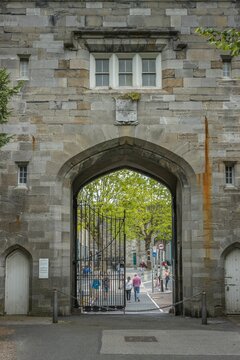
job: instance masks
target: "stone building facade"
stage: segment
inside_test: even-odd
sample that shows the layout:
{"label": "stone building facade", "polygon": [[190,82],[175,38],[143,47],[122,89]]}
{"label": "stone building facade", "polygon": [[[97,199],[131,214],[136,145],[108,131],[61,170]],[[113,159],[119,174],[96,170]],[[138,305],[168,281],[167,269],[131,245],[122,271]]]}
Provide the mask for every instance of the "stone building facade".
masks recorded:
{"label": "stone building facade", "polygon": [[[174,220],[173,262],[174,274],[174,302],[205,290],[207,294],[208,311],[213,316],[229,312],[225,276],[227,258],[233,254],[239,257],[240,233],[240,190],[240,122],[239,118],[240,100],[240,58],[232,58],[216,49],[195,33],[197,26],[222,28],[238,26],[240,14],[239,1],[170,0],[108,1],[2,0],[0,6],[0,67],[7,67],[13,81],[24,79],[26,84],[12,102],[13,112],[3,130],[14,136],[10,143],[0,150],[0,314],[14,312],[11,297],[11,272],[17,271],[14,264],[23,262],[29,281],[25,284],[28,302],[25,312],[32,314],[50,314],[52,307],[52,289],[56,288],[64,293],[59,300],[59,313],[70,314],[74,305],[70,296],[74,293],[73,269],[75,228],[75,197],[80,188],[96,177],[116,169],[127,167],[147,174],[167,185],[173,194]],[[184,304],[178,311],[198,316],[200,307],[197,297]],[[240,312],[240,305],[235,312]]]}

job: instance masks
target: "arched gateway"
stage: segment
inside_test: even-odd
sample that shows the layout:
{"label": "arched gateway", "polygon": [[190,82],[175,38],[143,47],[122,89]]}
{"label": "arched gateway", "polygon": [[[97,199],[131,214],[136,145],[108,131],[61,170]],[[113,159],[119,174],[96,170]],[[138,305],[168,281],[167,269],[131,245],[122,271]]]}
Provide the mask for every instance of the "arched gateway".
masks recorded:
{"label": "arched gateway", "polygon": [[[79,154],[67,161],[61,169],[58,176],[64,185],[64,200],[72,198],[72,210],[71,217],[72,221],[71,230],[72,258],[74,262],[76,231],[76,196],[81,187],[82,187],[95,178],[115,170],[123,168],[127,168],[139,171],[154,178],[168,187],[172,193],[173,201],[173,229],[174,237],[173,242],[174,286],[174,301],[178,301],[183,299],[183,297],[190,297],[203,287],[199,284],[194,286],[193,279],[192,258],[192,245],[196,221],[194,221],[195,212],[192,199],[199,195],[196,183],[196,177],[192,169],[186,162],[177,155],[161,147],[139,139],[127,137],[120,137],[120,138],[101,143]],[[72,294],[75,294],[75,281],[74,266],[72,266]],[[190,301],[185,311],[194,312],[193,305]],[[177,310],[182,312],[181,305]],[[199,304],[196,304],[198,310]]]}

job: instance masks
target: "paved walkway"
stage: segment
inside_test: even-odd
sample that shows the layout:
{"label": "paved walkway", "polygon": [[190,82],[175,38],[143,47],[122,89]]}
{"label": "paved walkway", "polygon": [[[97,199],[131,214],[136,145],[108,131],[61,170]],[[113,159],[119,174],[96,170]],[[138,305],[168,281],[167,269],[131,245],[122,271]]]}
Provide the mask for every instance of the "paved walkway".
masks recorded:
{"label": "paved walkway", "polygon": [[207,326],[202,325],[200,319],[183,318],[159,312],[155,314],[119,315],[113,314],[97,316],[88,314],[81,316],[75,316],[60,318],[58,324],[52,324],[49,318],[13,317],[13,321],[8,317],[0,318],[0,360],[71,360],[75,359],[90,360],[167,360],[194,360],[240,360],[240,326],[225,319],[211,319]]}
{"label": "paved walkway", "polygon": [[10,316],[0,317],[0,360],[101,360],[167,360],[224,360],[240,360],[240,317],[208,319],[208,325],[201,325],[201,319],[178,317],[159,310],[158,305],[162,306],[165,302],[171,303],[171,292],[161,293],[155,289],[153,294],[149,285],[149,279],[145,278],[144,285],[141,289],[140,302],[133,301],[127,304],[126,312],[115,312],[92,314],[86,314],[79,316],[64,317],[60,318],[57,324],[53,324],[51,318]]}

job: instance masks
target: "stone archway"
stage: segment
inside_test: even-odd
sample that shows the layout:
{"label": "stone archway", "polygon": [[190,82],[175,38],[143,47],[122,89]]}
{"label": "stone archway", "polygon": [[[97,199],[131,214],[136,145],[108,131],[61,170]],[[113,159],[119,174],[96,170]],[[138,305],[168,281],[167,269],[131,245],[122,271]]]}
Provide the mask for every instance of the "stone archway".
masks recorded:
{"label": "stone archway", "polygon": [[[77,155],[66,162],[59,172],[59,177],[64,177],[64,199],[70,197],[72,200],[71,206],[72,210],[71,216],[71,242],[72,246],[71,253],[74,254],[75,224],[76,220],[75,203],[75,197],[79,189],[96,178],[110,172],[123,168],[127,168],[138,171],[151,177],[164,184],[170,189],[173,199],[173,211],[174,245],[173,249],[174,267],[174,285],[173,300],[178,301],[187,296],[191,296],[193,291],[192,281],[191,260],[191,243],[192,239],[191,212],[191,198],[197,191],[195,174],[187,162],[175,154],[161,147],[151,143],[137,139],[128,137],[123,137],[99,144]],[[181,313],[183,308],[179,307],[176,313]],[[72,274],[72,285],[74,282],[74,274]]]}

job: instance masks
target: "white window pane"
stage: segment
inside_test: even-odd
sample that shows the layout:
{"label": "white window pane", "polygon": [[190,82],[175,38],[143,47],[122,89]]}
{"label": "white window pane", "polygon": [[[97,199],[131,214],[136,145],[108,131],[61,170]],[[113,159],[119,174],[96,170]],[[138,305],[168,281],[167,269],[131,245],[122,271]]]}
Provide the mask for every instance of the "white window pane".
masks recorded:
{"label": "white window pane", "polygon": [[226,77],[230,77],[231,75],[231,63],[229,62],[225,62],[227,61],[223,62],[223,76]]}
{"label": "white window pane", "polygon": [[96,59],[95,66],[96,64],[96,72],[95,74],[96,86],[109,86],[109,59]]}
{"label": "white window pane", "polygon": [[98,60],[97,58],[96,63],[96,72],[102,72],[102,60]]}
{"label": "white window pane", "polygon": [[96,59],[96,73],[109,73],[109,60],[107,59]]}
{"label": "white window pane", "polygon": [[142,61],[142,71],[144,72],[148,72],[148,60],[144,59]]}
{"label": "white window pane", "polygon": [[123,73],[124,71],[125,73],[125,61],[123,60],[119,60],[119,72]]}
{"label": "white window pane", "polygon": [[107,72],[108,74],[109,70],[109,60],[108,59],[104,59],[103,62],[103,72]]}
{"label": "white window pane", "polygon": [[108,86],[109,84],[109,75],[107,74],[97,74],[96,77],[96,86]]}
{"label": "white window pane", "polygon": [[142,69],[143,73],[155,73],[156,71],[156,60],[154,59],[143,59],[142,62]]}
{"label": "white window pane", "polygon": [[25,166],[19,166],[19,184],[26,184],[27,182],[27,166],[23,165]]}
{"label": "white window pane", "polygon": [[156,69],[155,64],[155,62],[156,64],[155,59],[150,59],[149,62],[149,72],[155,73]]}
{"label": "white window pane", "polygon": [[20,61],[20,77],[28,77],[29,63],[29,59],[21,58]]}
{"label": "white window pane", "polygon": [[156,75],[154,74],[143,74],[142,77],[142,85],[145,86],[156,86]]}
{"label": "white window pane", "polygon": [[107,74],[103,75],[102,76],[102,85],[104,86],[108,86],[109,84],[109,75]]}
{"label": "white window pane", "polygon": [[132,86],[132,75],[130,74],[126,75],[124,74],[120,74],[119,77],[119,86]]}
{"label": "white window pane", "polygon": [[120,59],[119,62],[119,72],[122,73],[131,73],[132,71],[132,59]]}
{"label": "white window pane", "polygon": [[132,61],[133,60],[129,59],[127,60],[126,61],[126,71],[128,72],[132,72]]}

